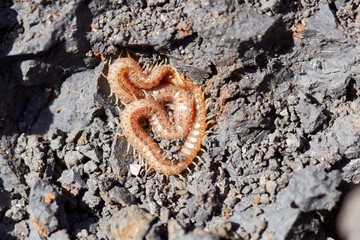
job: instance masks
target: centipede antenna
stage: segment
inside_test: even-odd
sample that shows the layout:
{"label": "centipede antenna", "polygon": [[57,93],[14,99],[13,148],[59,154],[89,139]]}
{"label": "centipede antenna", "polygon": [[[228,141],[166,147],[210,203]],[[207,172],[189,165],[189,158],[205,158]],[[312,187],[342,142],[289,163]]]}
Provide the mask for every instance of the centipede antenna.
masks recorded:
{"label": "centipede antenna", "polygon": [[203,164],[205,164],[205,161],[199,156],[195,157]]}

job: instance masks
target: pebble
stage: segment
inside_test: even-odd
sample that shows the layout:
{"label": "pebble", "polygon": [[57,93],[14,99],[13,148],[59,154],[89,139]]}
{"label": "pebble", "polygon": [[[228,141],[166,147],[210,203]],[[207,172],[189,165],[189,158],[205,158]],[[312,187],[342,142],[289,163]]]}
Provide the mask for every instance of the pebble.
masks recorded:
{"label": "pebble", "polygon": [[276,195],[275,194],[276,189],[277,185],[278,184],[274,181],[270,180],[271,181],[267,181],[266,184],[266,192],[270,194],[272,196]]}
{"label": "pebble", "polygon": [[74,166],[78,165],[78,164],[83,162],[84,158],[84,156],[80,153],[77,151],[67,151],[64,157],[64,162],[65,160],[66,165],[69,169]]}

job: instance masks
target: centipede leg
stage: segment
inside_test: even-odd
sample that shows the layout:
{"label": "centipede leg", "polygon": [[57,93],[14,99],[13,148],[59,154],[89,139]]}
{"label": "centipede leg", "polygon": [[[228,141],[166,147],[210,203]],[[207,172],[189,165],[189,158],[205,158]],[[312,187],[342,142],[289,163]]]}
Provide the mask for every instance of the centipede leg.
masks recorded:
{"label": "centipede leg", "polygon": [[205,104],[206,111],[207,110],[208,110],[211,103],[212,102],[209,102]]}
{"label": "centipede leg", "polygon": [[117,104],[116,108],[119,114],[121,113],[121,110],[119,106]]}
{"label": "centipede leg", "polygon": [[207,124],[211,124],[216,123],[216,121],[212,119],[211,118],[208,122],[207,120]]}
{"label": "centipede leg", "polygon": [[178,174],[178,176],[181,180],[185,182],[186,181],[185,177],[180,174]]}
{"label": "centipede leg", "polygon": [[120,100],[120,103],[124,106],[126,107],[128,104],[123,102]]}
{"label": "centipede leg", "polygon": [[102,72],[99,73],[103,76],[101,77],[105,77],[103,78],[107,79],[107,76]]}
{"label": "centipede leg", "polygon": [[153,68],[154,69],[158,67],[159,65],[159,63],[156,63]]}
{"label": "centipede leg", "polygon": [[136,157],[136,151],[134,147],[133,150],[133,157],[136,158],[135,155]]}
{"label": "centipede leg", "polygon": [[116,133],[115,135],[118,139],[119,138],[125,137],[124,134],[120,133]]}
{"label": "centipede leg", "polygon": [[215,116],[216,118],[216,114],[212,114],[208,116],[206,116],[207,121],[208,120],[210,120],[214,118]]}
{"label": "centipede leg", "polygon": [[147,92],[144,90],[141,91],[144,93],[146,99],[148,99],[148,95],[149,96]]}
{"label": "centipede leg", "polygon": [[147,177],[149,173],[150,171],[151,173],[151,168],[147,168],[145,173],[145,177]]}
{"label": "centipede leg", "polygon": [[144,165],[145,167],[145,175],[146,175],[149,169],[147,161],[146,160]]}
{"label": "centipede leg", "polygon": [[209,130],[206,131],[206,135],[208,135],[214,133],[214,131],[213,131],[209,129]]}
{"label": "centipede leg", "polygon": [[203,164],[205,164],[205,161],[199,156],[195,157]]}
{"label": "centipede leg", "polygon": [[194,167],[197,169],[199,169],[199,165],[194,161],[191,163],[196,166]]}
{"label": "centipede leg", "polygon": [[145,63],[143,67],[143,70],[144,72],[148,72],[149,68],[149,64],[147,63]]}

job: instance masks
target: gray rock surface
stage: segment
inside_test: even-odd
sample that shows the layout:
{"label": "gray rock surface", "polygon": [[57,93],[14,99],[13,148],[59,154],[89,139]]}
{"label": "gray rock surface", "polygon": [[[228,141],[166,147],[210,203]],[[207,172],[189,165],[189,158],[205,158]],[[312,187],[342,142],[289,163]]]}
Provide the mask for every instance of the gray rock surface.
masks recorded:
{"label": "gray rock surface", "polygon": [[110,219],[108,225],[104,226],[109,230],[105,230],[111,233],[110,237],[117,239],[122,239],[126,240],[135,239],[143,239],[147,231],[149,230],[151,222],[154,220],[154,216],[135,206],[131,206],[121,210]]}
{"label": "gray rock surface", "polygon": [[[44,181],[40,180],[35,184],[31,190],[29,198],[29,205],[28,210],[30,217],[31,229],[36,231],[39,236],[44,237],[48,237],[58,231],[67,228],[67,222],[65,218],[65,214],[61,200],[60,201],[58,192],[55,187]],[[68,238],[67,234],[64,235]]]}
{"label": "gray rock surface", "polygon": [[79,194],[80,190],[86,186],[85,182],[82,180],[80,175],[72,169],[70,170],[65,170],[63,171],[61,176],[58,180],[61,184],[62,187],[71,194],[75,196],[76,196]]}
{"label": "gray rock surface", "polygon": [[75,74],[65,81],[60,90],[60,94],[50,105],[48,109],[43,110],[40,114],[39,120],[35,124],[33,130],[41,132],[44,130],[44,126],[49,126],[49,130],[57,128],[65,132],[70,132],[78,130],[81,130],[89,124],[96,113],[100,108],[93,96],[97,93],[96,80],[96,76],[100,76],[102,65],[100,65],[93,70],[87,70],[87,71]]}
{"label": "gray rock surface", "polygon": [[23,34],[20,34],[13,45],[14,46],[8,54],[9,56],[14,55],[18,55],[35,54],[49,50],[53,46],[63,40],[65,35],[69,34],[67,26],[71,21],[75,20],[74,15],[76,8],[79,4],[80,1],[58,1],[51,4],[44,4],[39,1],[33,2],[25,2],[20,5],[15,5],[17,12],[17,21],[23,26]]}
{"label": "gray rock surface", "polygon": [[[303,213],[322,210],[331,210],[339,199],[341,193],[335,189],[340,185],[341,178],[338,171],[334,171],[327,174],[325,171],[317,169],[313,167],[308,167],[295,173],[293,177],[290,181],[288,187],[279,192],[278,197],[274,204],[267,209],[265,211],[263,216],[267,223],[267,228],[264,235],[270,237],[271,235],[277,239],[285,239],[291,236],[305,237],[308,234],[313,233],[319,237],[321,232],[319,234],[319,224],[310,224],[311,227],[305,228],[303,232],[296,234],[296,230],[297,222],[302,219],[305,223],[309,224],[309,222],[316,220]],[[281,230],[277,227],[281,225]]]}

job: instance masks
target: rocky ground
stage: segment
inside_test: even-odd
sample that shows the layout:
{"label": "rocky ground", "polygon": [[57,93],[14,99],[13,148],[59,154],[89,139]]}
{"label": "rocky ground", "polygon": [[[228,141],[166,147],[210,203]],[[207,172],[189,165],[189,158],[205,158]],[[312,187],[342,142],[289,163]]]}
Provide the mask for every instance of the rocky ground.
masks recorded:
{"label": "rocky ground", "polygon": [[[33,0],[6,0],[0,3],[0,239],[281,239],[352,239],[359,234],[358,224],[360,195],[356,185],[360,180],[360,90],[360,0],[320,0],[316,1],[254,0],[237,1],[125,0],[63,0],[55,1]],[[205,153],[200,153],[205,163],[185,174],[184,178],[147,175],[133,154],[127,154],[127,139],[115,136],[119,131],[119,111],[114,98],[110,96],[106,76],[108,61],[126,53],[146,64],[154,65],[164,59],[203,87],[210,102],[209,115],[215,115],[210,134],[204,140]]]}

